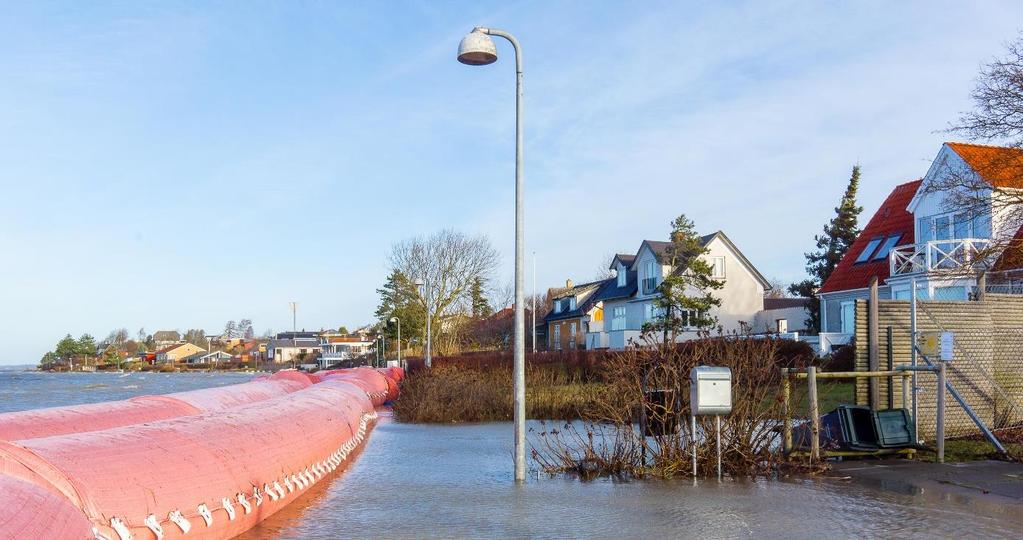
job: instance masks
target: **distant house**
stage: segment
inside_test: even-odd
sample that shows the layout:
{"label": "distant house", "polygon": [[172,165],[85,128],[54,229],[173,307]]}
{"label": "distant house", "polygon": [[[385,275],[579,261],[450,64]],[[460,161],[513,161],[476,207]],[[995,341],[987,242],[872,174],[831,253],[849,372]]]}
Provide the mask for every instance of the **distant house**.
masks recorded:
{"label": "distant house", "polygon": [[567,280],[565,288],[551,292],[552,297],[552,308],[545,318],[548,350],[555,351],[584,349],[586,342],[585,336],[590,331],[589,327],[590,321],[603,322],[603,304],[597,300],[597,294],[610,280],[603,280],[574,285],[571,280]]}
{"label": "distant house", "polygon": [[319,337],[278,338],[279,337],[270,340],[267,345],[267,356],[270,361],[276,364],[291,363],[308,363],[319,355],[322,349]]}
{"label": "distant house", "polygon": [[764,309],[755,315],[752,330],[757,333],[789,333],[793,332],[804,333],[808,331],[806,323],[809,317],[808,307],[813,300],[809,298],[764,298]]}
{"label": "distant house", "polygon": [[178,343],[163,348],[156,351],[155,361],[159,363],[171,363],[183,361],[188,358],[194,356],[207,352],[200,347],[190,343]]}
{"label": "distant house", "polygon": [[353,359],[371,353],[376,345],[376,340],[364,335],[348,335],[328,332],[320,336],[319,344],[323,361],[328,365],[343,361]]}
{"label": "distant house", "polygon": [[182,336],[178,331],[174,330],[167,331],[165,330],[154,332],[153,339],[157,348],[162,348],[182,342]]}
{"label": "distant house", "polygon": [[[660,295],[659,286],[671,270],[668,258],[669,241],[644,240],[634,255],[622,254],[616,255],[610,267],[618,275],[611,280],[614,289],[608,289],[596,297],[603,303],[602,328],[596,332],[593,327],[585,340],[596,348],[622,349],[631,344],[638,344],[645,324],[655,321],[661,315],[655,301]],[[710,293],[722,302],[710,312],[723,332],[737,332],[754,323],[756,315],[764,309],[764,293],[771,285],[722,230],[701,237],[701,244],[708,251],[702,256],[712,269],[712,277],[724,283],[722,287]],[[690,328],[679,336],[680,341],[698,337],[697,328]]]}
{"label": "distant house", "polygon": [[228,362],[232,360],[233,356],[227,352],[218,350],[211,353],[194,355],[189,357],[185,360],[187,363],[202,364],[215,364],[223,362]]}

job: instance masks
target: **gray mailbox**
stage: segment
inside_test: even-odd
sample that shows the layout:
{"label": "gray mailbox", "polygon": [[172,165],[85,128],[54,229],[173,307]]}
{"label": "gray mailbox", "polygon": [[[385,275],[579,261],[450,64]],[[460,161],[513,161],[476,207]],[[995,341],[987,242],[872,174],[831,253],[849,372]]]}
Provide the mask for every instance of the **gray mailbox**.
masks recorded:
{"label": "gray mailbox", "polygon": [[726,415],[730,413],[732,407],[731,390],[731,371],[728,367],[697,366],[691,370],[690,399],[693,415]]}

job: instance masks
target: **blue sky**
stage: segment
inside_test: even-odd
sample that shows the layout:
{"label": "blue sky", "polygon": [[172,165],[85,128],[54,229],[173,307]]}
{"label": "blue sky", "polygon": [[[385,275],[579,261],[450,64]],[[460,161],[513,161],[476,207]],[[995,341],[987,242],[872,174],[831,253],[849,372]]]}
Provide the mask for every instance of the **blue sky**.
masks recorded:
{"label": "blue sky", "polygon": [[511,281],[514,75],[510,46],[498,41],[499,63],[471,69],[453,59],[460,36],[478,24],[504,28],[517,35],[525,48],[527,252],[537,251],[539,288],[592,277],[608,252],[635,250],[642,238],[663,238],[673,217],[686,212],[702,231],[724,230],[764,274],[789,282],[803,276],[803,253],[833,211],[854,162],[863,166],[861,193],[865,221],[894,184],[920,177],[948,135],[939,132],[965,108],[977,69],[1019,33],[1023,7],[1019,2],[864,3],[848,6],[800,3],[422,2],[113,2],[11,2],[0,19],[0,267],[0,363],[33,363],[65,333],[105,336],[111,329],[222,328],[226,319],[252,318],[258,331],[290,328],[289,300],[299,300],[299,327],[352,326],[371,321],[392,241],[448,227],[487,234],[505,257],[498,281]]}

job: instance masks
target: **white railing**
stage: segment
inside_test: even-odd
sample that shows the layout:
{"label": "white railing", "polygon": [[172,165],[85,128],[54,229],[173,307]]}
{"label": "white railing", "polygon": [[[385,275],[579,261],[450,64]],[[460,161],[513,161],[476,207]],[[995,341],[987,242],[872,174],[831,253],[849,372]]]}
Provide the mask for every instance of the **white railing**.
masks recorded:
{"label": "white railing", "polygon": [[979,263],[987,263],[990,256],[987,251],[991,243],[988,239],[957,239],[955,240],[938,240],[925,243],[900,246],[893,248],[889,254],[890,275],[894,276],[921,273],[959,271],[971,269]]}

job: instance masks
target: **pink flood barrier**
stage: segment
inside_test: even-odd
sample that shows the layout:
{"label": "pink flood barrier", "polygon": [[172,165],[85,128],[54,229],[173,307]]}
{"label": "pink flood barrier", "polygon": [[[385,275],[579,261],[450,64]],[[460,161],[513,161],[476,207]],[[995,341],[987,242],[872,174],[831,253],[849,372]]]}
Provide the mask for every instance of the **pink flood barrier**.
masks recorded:
{"label": "pink flood barrier", "polygon": [[[246,530],[293,500],[326,475],[343,465],[363,440],[375,416],[374,406],[397,396],[396,385],[404,373],[360,368],[307,375],[292,372],[253,383],[288,381],[305,387],[257,400],[258,392],[237,390],[248,383],[216,389],[227,393],[178,393],[166,403],[173,409],[180,402],[199,410],[160,419],[124,423],[113,427],[81,430],[0,443],[0,491],[6,495],[4,505],[0,505],[0,537],[25,538],[101,538],[120,540],[131,538],[229,538]],[[111,402],[107,414],[131,416],[139,411],[118,408],[128,402]]]}

